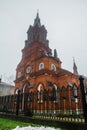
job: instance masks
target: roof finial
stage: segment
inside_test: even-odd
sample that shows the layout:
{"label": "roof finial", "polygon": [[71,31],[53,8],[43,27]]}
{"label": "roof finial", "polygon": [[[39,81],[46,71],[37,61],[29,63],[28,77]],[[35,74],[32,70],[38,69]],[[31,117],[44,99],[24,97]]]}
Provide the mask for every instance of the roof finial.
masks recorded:
{"label": "roof finial", "polygon": [[39,9],[37,9],[37,18],[39,18]]}
{"label": "roof finial", "polygon": [[39,10],[37,10],[37,15],[34,21],[34,26],[36,26],[40,27],[41,25],[39,15]]}
{"label": "roof finial", "polygon": [[37,9],[37,14],[39,14],[39,9]]}

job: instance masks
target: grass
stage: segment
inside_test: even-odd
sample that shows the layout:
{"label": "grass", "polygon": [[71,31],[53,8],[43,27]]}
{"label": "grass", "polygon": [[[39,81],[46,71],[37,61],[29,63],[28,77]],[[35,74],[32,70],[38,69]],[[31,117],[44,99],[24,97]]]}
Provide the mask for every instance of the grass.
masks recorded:
{"label": "grass", "polygon": [[[31,123],[27,123],[19,121],[12,120],[10,119],[0,118],[0,130],[11,130],[15,128],[16,128],[16,126],[24,127],[29,126],[29,125],[34,127],[39,126],[41,125]],[[62,129],[60,130],[64,130],[66,129]]]}
{"label": "grass", "polygon": [[12,130],[12,129],[17,127],[15,126],[25,127],[26,126],[30,126],[28,125],[33,126],[38,126],[40,125],[29,123],[28,123],[17,121],[12,120],[8,119],[0,118],[0,130]]}

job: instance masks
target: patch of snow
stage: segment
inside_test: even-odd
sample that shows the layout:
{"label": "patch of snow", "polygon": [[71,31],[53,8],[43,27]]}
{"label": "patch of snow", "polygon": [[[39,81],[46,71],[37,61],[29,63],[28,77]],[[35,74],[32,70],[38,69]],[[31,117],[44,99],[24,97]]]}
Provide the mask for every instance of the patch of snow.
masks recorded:
{"label": "patch of snow", "polygon": [[56,128],[46,127],[43,126],[39,127],[33,127],[31,126],[19,128],[21,127],[18,126],[15,128],[11,130],[61,130],[59,128],[55,129]]}

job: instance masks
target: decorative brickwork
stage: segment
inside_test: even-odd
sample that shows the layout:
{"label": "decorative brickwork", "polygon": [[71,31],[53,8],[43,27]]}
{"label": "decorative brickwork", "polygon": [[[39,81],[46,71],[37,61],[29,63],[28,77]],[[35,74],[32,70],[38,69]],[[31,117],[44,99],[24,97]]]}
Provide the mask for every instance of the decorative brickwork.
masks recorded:
{"label": "decorative brickwork", "polygon": [[[27,39],[25,42],[25,46],[22,51],[22,58],[20,62],[17,67],[16,71],[15,88],[15,92],[13,93],[17,93],[18,89],[23,88],[21,92],[21,93],[28,92],[42,92],[46,90],[55,90],[55,95],[57,94],[56,91],[58,91],[58,89],[62,88],[63,94],[66,93],[65,90],[67,87],[67,86],[79,88],[79,80],[78,75],[73,74],[73,73],[68,71],[68,70],[63,69],[61,65],[62,63],[58,56],[56,49],[54,50],[54,54],[52,54],[52,51],[50,47],[49,46],[49,42],[47,39],[47,31],[44,25],[41,25],[40,20],[38,12],[37,15],[34,21],[33,27],[31,24],[27,32]],[[67,97],[62,97],[64,98],[62,105],[60,109],[62,109],[62,107],[66,109],[66,103],[65,98]],[[73,108],[78,109],[78,104],[76,103],[75,105],[75,102],[78,102],[77,96],[74,102]],[[53,106],[53,104],[49,103],[49,106],[51,110],[54,106],[57,111],[57,105]],[[37,103],[35,103],[35,108],[39,109],[39,104]],[[69,94],[68,92],[68,97],[71,96],[70,92]],[[45,103],[44,104],[45,108],[47,107]],[[71,102],[67,100],[69,103]],[[39,94],[38,97],[39,99]],[[69,106],[71,105],[70,103]],[[69,93],[69,90],[68,91]]]}

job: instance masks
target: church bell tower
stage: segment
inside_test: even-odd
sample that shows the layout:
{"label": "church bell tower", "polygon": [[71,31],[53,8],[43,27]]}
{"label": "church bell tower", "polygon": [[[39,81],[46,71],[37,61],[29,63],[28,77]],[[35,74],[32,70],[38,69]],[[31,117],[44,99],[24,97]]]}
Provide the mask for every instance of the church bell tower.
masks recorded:
{"label": "church bell tower", "polygon": [[57,74],[57,68],[61,68],[61,62],[57,55],[57,52],[55,48],[54,52],[54,56],[52,55],[52,51],[49,46],[49,41],[47,39],[47,31],[44,25],[42,25],[39,17],[39,13],[37,13],[36,18],[35,17],[33,25],[30,25],[28,30],[27,33],[27,40],[25,40],[25,45],[23,49],[22,50],[22,58],[20,62],[17,67],[16,72],[15,88],[15,92],[18,88],[22,87],[25,88],[24,86],[26,86],[25,84],[29,84],[27,85],[28,87],[31,83],[32,84],[36,87],[33,88],[37,89],[36,88],[39,83],[40,82],[44,82],[45,85],[44,85],[46,88],[46,76],[44,75],[49,75],[48,77],[49,77],[48,80],[51,77],[50,74],[53,73]]}

